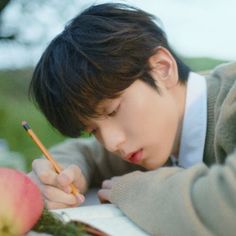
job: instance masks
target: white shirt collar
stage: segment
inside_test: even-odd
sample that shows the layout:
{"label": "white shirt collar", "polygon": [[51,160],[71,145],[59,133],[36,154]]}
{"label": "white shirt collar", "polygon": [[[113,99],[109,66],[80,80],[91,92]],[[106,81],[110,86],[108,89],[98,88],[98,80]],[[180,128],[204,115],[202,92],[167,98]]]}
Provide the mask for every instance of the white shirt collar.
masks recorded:
{"label": "white shirt collar", "polygon": [[182,167],[187,168],[193,165],[203,161],[203,153],[204,149],[206,132],[207,120],[207,94],[206,81],[204,77],[198,74],[191,72],[188,79],[187,86],[186,103],[185,107],[185,111],[181,136],[180,146],[178,160],[178,165]]}

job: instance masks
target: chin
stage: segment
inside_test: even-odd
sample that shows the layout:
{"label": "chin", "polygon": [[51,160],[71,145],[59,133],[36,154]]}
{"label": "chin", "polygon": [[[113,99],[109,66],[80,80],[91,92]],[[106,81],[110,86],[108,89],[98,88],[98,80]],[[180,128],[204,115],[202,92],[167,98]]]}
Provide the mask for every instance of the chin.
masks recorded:
{"label": "chin", "polygon": [[159,168],[160,166],[161,168],[161,165],[157,163],[147,163],[149,162],[145,163],[142,165],[145,169],[150,170],[155,170]]}
{"label": "chin", "polygon": [[146,160],[143,162],[141,166],[143,166],[145,169],[150,170],[155,170],[161,167],[164,167],[166,163],[168,160],[168,159],[165,160],[161,162],[159,160],[158,162]]}

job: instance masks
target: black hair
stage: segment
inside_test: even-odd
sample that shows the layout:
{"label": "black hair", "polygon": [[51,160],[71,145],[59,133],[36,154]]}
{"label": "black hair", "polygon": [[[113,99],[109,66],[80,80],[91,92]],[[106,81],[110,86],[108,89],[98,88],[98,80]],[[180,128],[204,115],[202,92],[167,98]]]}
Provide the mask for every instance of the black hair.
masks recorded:
{"label": "black hair", "polygon": [[135,80],[140,79],[157,89],[156,85],[149,73],[150,69],[148,59],[154,54],[157,47],[161,46],[169,50],[177,62],[179,81],[186,81],[189,73],[189,68],[177,57],[168,44],[166,34],[158,25],[154,16],[137,8],[123,4],[117,3],[105,3],[107,4],[94,5],[85,10],[66,25],[65,29],[57,36],[50,43],[41,57],[34,71],[30,87],[30,94],[36,101],[39,107],[51,124],[63,134],[72,137],[77,137],[84,128],[84,120],[92,117],[96,117],[100,115],[96,110],[97,105],[104,99],[111,99],[117,97],[122,91],[130,86]]}

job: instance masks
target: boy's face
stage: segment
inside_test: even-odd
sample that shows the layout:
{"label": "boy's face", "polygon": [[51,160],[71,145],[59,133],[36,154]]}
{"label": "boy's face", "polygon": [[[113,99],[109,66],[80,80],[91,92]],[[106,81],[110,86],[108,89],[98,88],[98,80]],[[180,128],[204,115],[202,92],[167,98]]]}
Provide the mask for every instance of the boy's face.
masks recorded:
{"label": "boy's face", "polygon": [[129,162],[140,165],[149,170],[157,168],[165,164],[171,154],[177,152],[181,125],[184,106],[180,101],[184,93],[183,90],[179,84],[168,89],[164,81],[158,81],[158,85],[160,89],[160,93],[141,80],[136,80],[133,84],[124,91],[121,96],[115,99],[106,100],[99,105],[98,109],[103,111],[104,117],[90,120],[87,127],[89,132],[93,132],[97,139],[104,145],[107,150],[116,154],[123,159]]}

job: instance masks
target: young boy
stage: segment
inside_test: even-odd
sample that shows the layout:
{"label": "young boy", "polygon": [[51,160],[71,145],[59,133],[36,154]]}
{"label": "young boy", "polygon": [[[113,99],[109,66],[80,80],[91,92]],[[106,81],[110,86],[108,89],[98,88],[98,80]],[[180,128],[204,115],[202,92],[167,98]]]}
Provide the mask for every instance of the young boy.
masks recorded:
{"label": "young boy", "polygon": [[[138,225],[152,235],[236,235],[236,154],[234,150],[236,143],[236,64],[232,63],[218,67],[215,71],[206,77],[192,72],[174,53],[169,46],[165,34],[155,22],[152,15],[123,4],[103,4],[93,6],[87,9],[69,23],[65,28],[50,44],[42,56],[35,70],[31,84],[31,93],[50,123],[63,134],[72,137],[78,137],[84,131],[94,134],[92,138],[76,138],[59,145],[51,150],[52,154],[65,168],[58,176],[48,161],[41,159],[33,161],[33,170],[29,175],[39,186],[45,198],[48,208],[71,207],[82,203],[84,199],[83,195],[90,186],[101,186],[98,195],[102,201],[109,201],[115,204]],[[77,198],[70,194],[69,183],[74,183],[81,193]]]}

